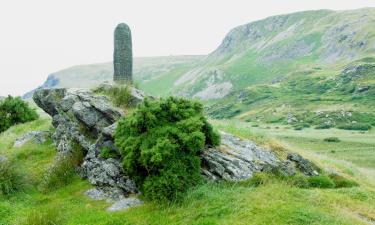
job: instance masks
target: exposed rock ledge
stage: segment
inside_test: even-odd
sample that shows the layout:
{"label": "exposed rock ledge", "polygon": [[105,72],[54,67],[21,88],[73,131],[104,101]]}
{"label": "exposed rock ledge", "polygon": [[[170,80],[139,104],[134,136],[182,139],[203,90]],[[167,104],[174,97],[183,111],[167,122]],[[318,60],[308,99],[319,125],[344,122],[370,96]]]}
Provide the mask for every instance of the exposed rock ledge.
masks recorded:
{"label": "exposed rock ledge", "polygon": [[[89,89],[43,89],[35,92],[33,98],[37,105],[53,117],[52,124],[56,128],[52,137],[59,154],[66,154],[78,147],[84,150],[85,154],[84,160],[79,170],[81,176],[88,179],[91,184],[104,191],[110,196],[127,195],[137,192],[136,184],[124,172],[120,165],[120,159],[115,158],[105,159],[100,157],[100,151],[104,148],[110,148],[115,151],[119,151],[114,144],[113,135],[117,120],[124,115],[122,111],[112,105],[107,97],[94,95]],[[315,165],[296,154],[290,154],[287,161],[282,161],[271,151],[260,147],[250,141],[242,140],[230,134],[222,133],[222,145],[216,148],[207,149],[202,156],[202,174],[210,179],[217,180],[221,179],[235,181],[250,178],[254,172],[270,168],[279,168],[287,174],[293,174],[297,168],[307,175],[317,174]],[[139,90],[132,90],[134,103],[142,100],[144,96]]]}

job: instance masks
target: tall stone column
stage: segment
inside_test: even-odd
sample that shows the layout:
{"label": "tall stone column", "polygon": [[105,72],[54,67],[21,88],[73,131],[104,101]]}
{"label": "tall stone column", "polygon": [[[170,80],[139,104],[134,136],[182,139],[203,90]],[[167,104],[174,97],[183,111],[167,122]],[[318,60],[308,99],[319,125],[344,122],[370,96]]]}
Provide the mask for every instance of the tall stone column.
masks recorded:
{"label": "tall stone column", "polygon": [[132,53],[132,42],[131,33],[130,29],[127,24],[123,23],[117,24],[114,34],[114,53],[113,57],[114,71],[114,81],[118,83],[132,83],[133,58]]}

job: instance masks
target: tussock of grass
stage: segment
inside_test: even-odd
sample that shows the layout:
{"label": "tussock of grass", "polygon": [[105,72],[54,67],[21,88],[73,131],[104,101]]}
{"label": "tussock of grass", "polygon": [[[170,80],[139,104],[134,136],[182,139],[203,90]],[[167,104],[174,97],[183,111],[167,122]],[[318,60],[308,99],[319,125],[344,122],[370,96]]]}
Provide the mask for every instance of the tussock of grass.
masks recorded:
{"label": "tussock of grass", "polygon": [[96,93],[108,96],[115,106],[126,109],[132,106],[132,102],[131,87],[129,84],[118,84],[112,86],[108,89],[102,89],[99,88],[93,91]]}
{"label": "tussock of grass", "polygon": [[0,194],[5,195],[9,195],[14,193],[23,189],[24,185],[24,178],[22,174],[17,170],[15,165],[12,163],[8,161],[4,161],[0,162]]}
{"label": "tussock of grass", "polygon": [[58,225],[63,224],[63,220],[58,209],[56,208],[42,208],[44,209],[39,209],[33,210],[29,212],[24,220],[19,223],[19,225]]}
{"label": "tussock of grass", "polygon": [[68,184],[72,181],[72,177],[76,174],[76,167],[81,164],[83,157],[83,151],[76,144],[75,147],[71,153],[67,155],[62,155],[58,156],[50,167],[46,172],[41,183],[40,188],[41,191],[46,192],[57,189]]}

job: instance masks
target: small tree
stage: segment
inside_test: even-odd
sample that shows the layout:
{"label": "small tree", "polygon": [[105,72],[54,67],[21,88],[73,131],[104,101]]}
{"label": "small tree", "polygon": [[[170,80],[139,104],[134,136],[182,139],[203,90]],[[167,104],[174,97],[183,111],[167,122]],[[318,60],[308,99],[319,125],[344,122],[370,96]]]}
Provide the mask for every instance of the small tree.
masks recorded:
{"label": "small tree", "polygon": [[220,141],[220,137],[213,129],[204,116],[202,104],[198,102],[177,98],[170,97],[166,99],[154,100],[147,99],[136,108],[132,115],[120,120],[115,134],[115,140],[118,147],[120,148],[123,159],[123,165],[124,169],[135,181],[148,199],[159,201],[168,201],[176,199],[189,188],[197,184],[201,181],[200,168],[200,154],[206,145],[218,145]]}
{"label": "small tree", "polygon": [[30,108],[28,104],[19,97],[15,97],[9,96],[1,101],[0,102],[0,132],[4,131],[7,129],[11,126],[19,123],[23,123],[27,122],[32,121],[38,118],[38,115],[35,110]]}

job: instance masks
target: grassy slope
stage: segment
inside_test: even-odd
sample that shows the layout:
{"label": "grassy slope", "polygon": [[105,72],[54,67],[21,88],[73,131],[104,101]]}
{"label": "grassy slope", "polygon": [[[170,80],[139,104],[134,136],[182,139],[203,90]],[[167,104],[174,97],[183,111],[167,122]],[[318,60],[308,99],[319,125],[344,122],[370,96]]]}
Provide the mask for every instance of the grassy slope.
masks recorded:
{"label": "grassy slope", "polygon": [[[197,62],[203,58],[202,56],[164,56],[162,57],[140,57],[134,59],[134,78],[136,83],[139,84],[142,89],[148,93],[155,96],[167,94],[170,88],[178,77],[180,75],[194,67]],[[82,65],[76,66],[59,71],[52,74],[55,78],[59,80],[57,87],[93,87],[105,81],[111,81],[113,76],[113,67],[111,62],[109,63]]]}
{"label": "grassy slope", "polygon": [[[219,184],[205,184],[190,191],[181,203],[168,206],[162,206],[147,202],[143,206],[120,212],[109,213],[104,210],[110,205],[104,201],[93,201],[84,196],[84,191],[91,188],[88,182],[75,177],[70,185],[45,194],[39,192],[37,187],[41,177],[54,157],[55,151],[50,141],[40,146],[30,143],[16,150],[11,147],[14,139],[23,133],[32,130],[49,129],[50,119],[41,119],[37,121],[13,127],[0,135],[0,153],[14,159],[20,169],[26,173],[29,185],[24,191],[9,197],[0,196],[0,224],[6,224],[21,223],[28,216],[52,209],[56,209],[63,224],[185,224],[343,224],[367,224],[364,218],[375,218],[375,206],[371,203],[375,201],[374,179],[369,181],[363,178],[362,172],[349,166],[345,162],[330,160],[330,154],[326,158],[322,158],[309,151],[302,151],[306,155],[312,154],[313,158],[323,166],[333,166],[342,171],[348,176],[353,177],[360,183],[360,187],[337,189],[301,189],[290,186],[286,183],[273,181],[256,188],[244,185],[223,183]],[[248,128],[241,125],[236,127],[216,122],[216,127],[225,128],[246,138],[254,138],[259,134],[250,133]],[[373,132],[363,138],[363,142],[372,142]],[[301,143],[309,144],[308,139],[302,139]],[[294,149],[301,151],[299,147]],[[318,136],[314,134],[310,136]]]}
{"label": "grassy slope", "polygon": [[[201,56],[179,56],[135,58],[134,73],[136,82],[145,92],[154,96],[163,96],[171,94],[181,94],[190,97],[214,84],[232,83],[232,93],[223,99],[213,100],[207,102],[210,114],[218,118],[227,118],[235,116],[247,120],[261,119],[265,122],[284,119],[289,112],[300,114],[310,111],[354,110],[373,113],[375,90],[375,72],[368,76],[348,83],[342,84],[340,88],[335,87],[336,81],[332,78],[339,78],[343,70],[350,65],[375,64],[375,35],[372,23],[375,19],[375,8],[366,8],[357,10],[341,11],[334,11],[324,10],[300,12],[286,15],[274,16],[237,27],[230,31],[216,51],[205,57]],[[113,66],[109,63],[73,67],[53,74],[60,80],[60,86],[68,87],[85,86],[92,86],[106,80],[111,80]],[[371,90],[361,93],[352,93],[351,88],[360,88],[369,85]],[[213,71],[220,71],[216,77]],[[263,115],[267,118],[254,118]]]}

